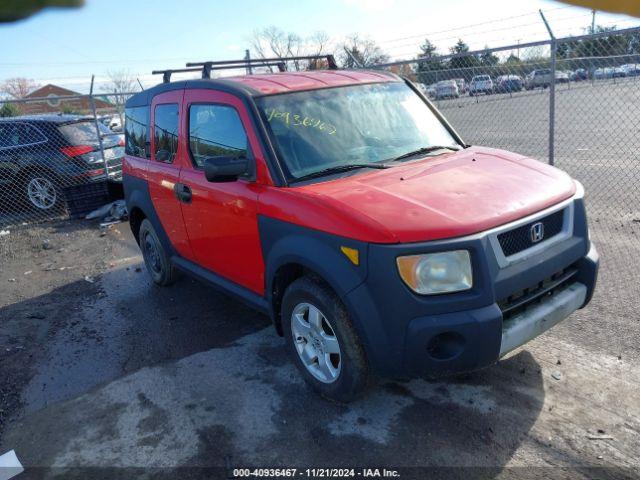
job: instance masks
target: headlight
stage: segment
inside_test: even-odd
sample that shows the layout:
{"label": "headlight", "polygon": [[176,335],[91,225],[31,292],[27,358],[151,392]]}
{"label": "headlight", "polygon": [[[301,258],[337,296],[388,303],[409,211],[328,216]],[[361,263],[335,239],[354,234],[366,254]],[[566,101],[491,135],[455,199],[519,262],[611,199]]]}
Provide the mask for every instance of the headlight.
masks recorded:
{"label": "headlight", "polygon": [[398,257],[397,262],[399,273],[404,282],[416,293],[425,295],[454,292],[467,290],[472,287],[472,271],[469,251],[465,250],[452,251],[429,254]]}

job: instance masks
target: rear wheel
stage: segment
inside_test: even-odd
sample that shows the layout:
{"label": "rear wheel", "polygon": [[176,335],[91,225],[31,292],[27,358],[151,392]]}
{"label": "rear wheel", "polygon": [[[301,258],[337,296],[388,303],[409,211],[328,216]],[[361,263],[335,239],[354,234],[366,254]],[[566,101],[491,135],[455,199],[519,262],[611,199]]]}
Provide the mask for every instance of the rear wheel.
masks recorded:
{"label": "rear wheel", "polygon": [[167,286],[173,283],[177,277],[177,272],[171,262],[168,254],[162,245],[151,223],[148,219],[144,219],[140,225],[139,238],[140,248],[141,248],[145,265],[154,282],[160,286]]}
{"label": "rear wheel", "polygon": [[283,298],[282,319],[284,333],[290,355],[306,381],[312,388],[327,398],[341,402],[349,402],[364,391],[368,383],[369,371],[364,350],[344,306],[335,293],[325,283],[310,277],[302,277],[291,284],[287,289]]}
{"label": "rear wheel", "polygon": [[39,172],[34,172],[29,174],[23,184],[22,189],[25,201],[33,208],[39,211],[55,211],[61,204],[62,198],[61,191],[57,184],[56,180],[50,175]]}

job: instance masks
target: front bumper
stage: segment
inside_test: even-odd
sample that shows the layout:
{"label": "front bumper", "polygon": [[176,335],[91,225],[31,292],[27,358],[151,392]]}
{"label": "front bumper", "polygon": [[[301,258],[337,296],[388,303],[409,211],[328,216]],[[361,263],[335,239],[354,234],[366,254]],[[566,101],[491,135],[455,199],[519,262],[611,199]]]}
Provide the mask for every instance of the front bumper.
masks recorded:
{"label": "front bumper", "polygon": [[[571,207],[572,229],[565,238],[537,251],[532,256],[510,263],[496,254],[494,244],[489,236],[479,235],[466,238],[407,245],[370,245],[368,252],[368,277],[362,284],[347,294],[344,300],[362,339],[373,370],[384,376],[441,376],[474,370],[494,364],[502,356],[547,330],[589,302],[596,284],[599,260],[596,248],[589,242],[582,198],[576,198]],[[471,252],[475,286],[467,292],[434,296],[419,296],[410,291],[399,278],[389,278],[389,268],[395,269],[395,257],[403,255],[465,248]],[[520,308],[505,307],[505,302],[517,291],[529,292],[531,285],[543,285],[550,278],[557,278],[561,271],[568,280],[544,291],[533,301]]]}

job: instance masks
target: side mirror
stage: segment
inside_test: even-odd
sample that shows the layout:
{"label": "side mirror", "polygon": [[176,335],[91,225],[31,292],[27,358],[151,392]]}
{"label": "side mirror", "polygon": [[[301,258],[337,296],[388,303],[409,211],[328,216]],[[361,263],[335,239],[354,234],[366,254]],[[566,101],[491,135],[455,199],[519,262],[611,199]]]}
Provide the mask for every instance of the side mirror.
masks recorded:
{"label": "side mirror", "polygon": [[210,182],[232,182],[237,180],[242,175],[248,172],[248,159],[243,157],[238,158],[227,156],[219,156],[215,157],[207,157],[204,161],[204,170],[206,179]]}
{"label": "side mirror", "polygon": [[158,150],[156,153],[155,157],[156,161],[165,162],[169,162],[172,160],[172,156],[170,152],[167,150]]}

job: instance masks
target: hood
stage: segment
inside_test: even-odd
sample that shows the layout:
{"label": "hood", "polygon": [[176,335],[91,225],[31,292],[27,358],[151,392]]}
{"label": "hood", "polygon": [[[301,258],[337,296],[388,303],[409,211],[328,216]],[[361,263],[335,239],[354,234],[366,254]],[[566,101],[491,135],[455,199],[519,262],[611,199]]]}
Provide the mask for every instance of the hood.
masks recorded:
{"label": "hood", "polygon": [[473,234],[505,224],[549,207],[573,196],[576,190],[575,182],[564,172],[535,160],[510,152],[480,147],[472,147],[460,151],[398,165],[392,168],[354,175],[332,181],[309,185],[299,188],[305,193],[323,200],[353,218],[354,222],[376,224],[386,230],[386,237],[393,242],[415,242],[458,237]]}

